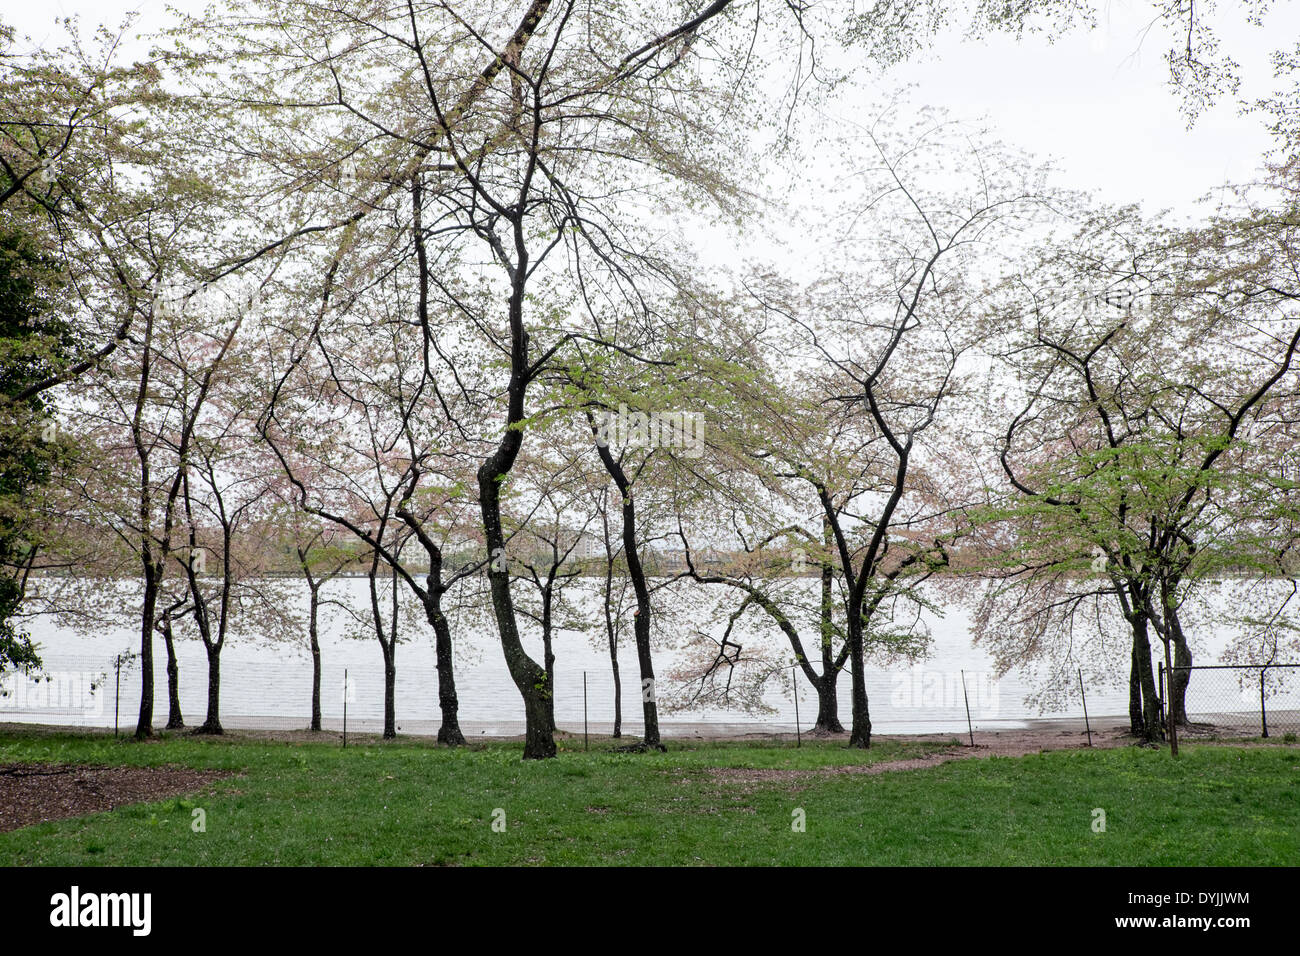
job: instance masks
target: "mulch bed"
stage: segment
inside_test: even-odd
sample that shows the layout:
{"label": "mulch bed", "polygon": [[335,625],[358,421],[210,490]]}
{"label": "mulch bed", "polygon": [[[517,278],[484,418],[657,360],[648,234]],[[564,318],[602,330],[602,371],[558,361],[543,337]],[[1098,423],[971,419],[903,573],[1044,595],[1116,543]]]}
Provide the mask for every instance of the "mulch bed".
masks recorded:
{"label": "mulch bed", "polygon": [[234,775],[228,771],[200,770],[175,767],[140,767],[73,765],[1,764],[0,769],[0,832],[14,830],[41,822],[80,816],[109,810],[128,804],[155,801],[196,792],[215,780]]}

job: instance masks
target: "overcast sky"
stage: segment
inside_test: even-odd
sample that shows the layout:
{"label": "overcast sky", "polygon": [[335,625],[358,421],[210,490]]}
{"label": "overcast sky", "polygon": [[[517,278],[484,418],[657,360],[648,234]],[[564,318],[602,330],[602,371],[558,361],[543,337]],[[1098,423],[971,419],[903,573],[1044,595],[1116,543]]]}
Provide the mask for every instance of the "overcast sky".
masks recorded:
{"label": "overcast sky", "polygon": [[[1188,131],[1164,61],[1167,39],[1154,30],[1143,40],[1151,4],[1144,2],[1102,3],[1096,32],[1077,32],[1050,43],[1036,37],[1019,42],[1007,37],[976,44],[945,36],[931,60],[908,64],[896,71],[898,77],[920,85],[925,101],[968,117],[986,113],[1009,142],[1058,161],[1070,185],[1095,190],[1110,202],[1142,201],[1154,208],[1188,209],[1197,196],[1226,182],[1249,178],[1271,145],[1259,115],[1242,116],[1235,103],[1225,102],[1202,116]],[[1282,3],[1261,29],[1241,23],[1239,4],[1228,2],[1222,20],[1223,48],[1239,62],[1244,80],[1241,94],[1249,98],[1266,93],[1273,80],[1269,52],[1300,37],[1300,5]]]}
{"label": "overcast sky", "polygon": [[[1093,191],[1103,200],[1116,203],[1140,201],[1152,211],[1165,207],[1189,213],[1198,197],[1222,184],[1250,177],[1270,145],[1261,116],[1241,115],[1235,103],[1225,102],[1203,115],[1190,131],[1167,80],[1166,36],[1157,29],[1143,36],[1150,17],[1150,0],[1100,0],[1098,30],[1073,32],[1051,44],[1044,36],[966,42],[956,35],[941,36],[932,52],[879,78],[880,90],[915,83],[914,101],[947,109],[962,119],[987,118],[1006,142],[1058,163],[1060,184]],[[1246,98],[1265,92],[1272,80],[1268,52],[1300,36],[1300,4],[1278,3],[1262,29],[1242,23],[1239,5],[1229,2],[1219,12],[1223,48],[1241,64]],[[158,29],[168,21],[163,0],[40,0],[23,4],[9,0],[2,18],[37,42],[59,36],[52,23],[57,16],[80,14],[84,25],[100,22],[117,23],[130,10],[140,11],[137,32]],[[176,6],[197,11],[205,4],[196,0],[177,0]],[[840,108],[853,116],[856,96],[849,94]],[[862,109],[872,109],[870,91],[863,91]]]}

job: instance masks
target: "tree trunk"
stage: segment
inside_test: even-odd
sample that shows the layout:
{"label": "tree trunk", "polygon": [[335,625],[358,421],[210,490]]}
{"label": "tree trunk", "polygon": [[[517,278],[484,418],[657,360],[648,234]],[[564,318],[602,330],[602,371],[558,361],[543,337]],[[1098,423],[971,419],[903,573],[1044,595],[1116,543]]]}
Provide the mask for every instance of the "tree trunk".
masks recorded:
{"label": "tree trunk", "polygon": [[208,661],[208,680],[207,711],[204,723],[195,731],[196,733],[220,735],[224,732],[219,719],[220,675],[220,660],[221,646],[216,644],[205,644]]}
{"label": "tree trunk", "polygon": [[185,725],[179,699],[179,671],[177,657],[175,651],[173,630],[170,617],[165,617],[162,626],[162,631],[167,657],[166,665],[168,684],[169,714],[166,729],[171,730],[183,729]]}
{"label": "tree trunk", "polygon": [[611,663],[614,685],[614,717],[613,736],[616,740],[621,738],[621,722],[622,718],[621,707],[621,678],[616,644],[612,640],[610,645]]}
{"label": "tree trunk", "polygon": [[[489,559],[488,574],[494,613],[508,670],[524,702],[526,725],[524,759],[542,759],[554,757],[557,751],[548,716],[551,691],[545,672],[525,651],[521,642],[511,592],[500,515],[499,478],[507,473],[499,467],[499,453],[483,464],[478,473],[480,504]],[[503,446],[513,436],[518,437],[520,433],[512,430],[503,441]],[[517,443],[507,447],[517,451]]]}
{"label": "tree trunk", "polygon": [[1131,655],[1129,689],[1129,702],[1130,734],[1136,737],[1144,736],[1145,728],[1142,700],[1142,683],[1138,655],[1138,644],[1135,636],[1131,648]]}
{"label": "tree trunk", "polygon": [[520,637],[516,613],[513,603],[501,519],[501,483],[510,473],[522,447],[526,417],[525,400],[529,377],[529,337],[523,319],[525,288],[529,272],[521,218],[513,219],[517,258],[511,271],[512,286],[508,311],[510,334],[510,375],[505,430],[495,451],[481,463],[477,473],[480,507],[488,559],[488,575],[494,612],[507,667],[524,703],[526,725],[524,759],[543,759],[555,757],[557,749],[548,721],[549,699],[553,690],[547,682],[545,671],[524,650]]}
{"label": "tree trunk", "polygon": [[657,693],[650,647],[650,636],[649,601],[647,590],[644,603],[638,594],[638,609],[634,624],[638,661],[642,683],[644,729],[643,742],[646,747],[661,750],[665,749],[661,743],[657,709]]}
{"label": "tree trunk", "polygon": [[1167,619],[1173,644],[1173,668],[1168,680],[1169,692],[1169,710],[1170,720],[1179,727],[1186,727],[1189,723],[1186,710],[1186,694],[1189,682],[1193,658],[1180,622],[1176,609],[1170,609],[1167,614]]}
{"label": "tree trunk", "polygon": [[553,690],[548,699],[549,724],[552,734],[556,729],[554,713],[554,698],[555,678],[554,665],[555,659],[552,644],[551,595],[548,590],[543,596],[542,630],[543,650],[543,665],[546,675],[547,686]]}
{"label": "tree trunk", "polygon": [[618,658],[617,631],[612,611],[613,560],[614,556],[609,535],[608,514],[605,504],[607,498],[602,494],[601,517],[606,559],[605,586],[603,605],[614,686],[614,715],[613,736],[616,740],[621,738],[621,678]]}
{"label": "tree trunk", "polygon": [[395,739],[397,735],[395,720],[395,678],[396,674],[395,659],[395,641],[389,646],[384,647],[384,670],[385,686],[383,739]]}
{"label": "tree trunk", "polygon": [[838,700],[836,675],[833,670],[813,685],[818,693],[818,714],[812,733],[822,735],[839,734],[845,731],[838,717]]}
{"label": "tree trunk", "polygon": [[153,562],[151,551],[146,546],[144,558],[145,585],[142,606],[141,637],[141,668],[142,678],[141,699],[135,738],[144,739],[152,736],[152,726],[154,695],[153,652],[152,638],[155,622],[156,608],[159,589],[159,570]]}
{"label": "tree trunk", "polygon": [[431,597],[431,603],[426,606],[426,613],[435,633],[435,654],[438,677],[438,688],[441,723],[437,736],[438,743],[450,746],[464,746],[466,742],[458,722],[458,699],[454,675],[452,638],[448,621],[441,610],[440,602],[441,594]]}
{"label": "tree trunk", "polygon": [[313,666],[312,698],[311,703],[311,731],[318,732],[322,731],[321,716],[321,654],[318,637],[319,588],[313,586],[310,596],[309,640]]}
{"label": "tree trunk", "polygon": [[848,625],[852,679],[852,723],[849,744],[851,748],[869,748],[871,740],[871,726],[865,682],[865,660],[862,630],[860,620],[855,622],[855,616],[850,612]]}
{"label": "tree trunk", "polygon": [[[818,694],[818,717],[813,729],[814,734],[839,734],[845,731],[838,717],[838,672],[835,664],[833,648],[833,571],[829,562],[823,560],[820,577],[820,641],[822,664],[821,680],[813,682]],[[823,515],[822,521],[823,539],[829,553],[832,539],[829,523]]]}
{"label": "tree trunk", "polygon": [[[1143,707],[1143,729],[1141,736],[1144,743],[1155,743],[1164,738],[1160,717],[1160,702],[1152,662],[1149,638],[1149,623],[1145,614],[1137,613],[1133,615],[1134,650],[1142,689]],[[1135,602],[1135,606],[1141,606]]]}
{"label": "tree trunk", "polygon": [[651,650],[651,602],[645,571],[640,559],[636,528],[636,512],[632,488],[621,466],[614,458],[608,446],[597,444],[597,451],[622,497],[622,532],[623,550],[637,605],[634,618],[634,634],[641,680],[644,727],[643,743],[647,748],[663,750],[658,721],[656,685]]}

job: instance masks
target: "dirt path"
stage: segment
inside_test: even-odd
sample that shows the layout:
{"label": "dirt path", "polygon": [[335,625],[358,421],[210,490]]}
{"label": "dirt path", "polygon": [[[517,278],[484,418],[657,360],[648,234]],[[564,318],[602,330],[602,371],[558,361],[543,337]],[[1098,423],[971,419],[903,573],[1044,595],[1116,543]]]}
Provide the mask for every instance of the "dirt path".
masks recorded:
{"label": "dirt path", "polygon": [[[993,756],[1022,756],[1046,751],[1085,748],[1090,745],[1087,733],[1067,730],[1024,729],[974,733],[974,746],[970,745],[968,736],[964,736],[954,745],[954,735],[879,737],[874,739],[914,743],[953,744],[948,748],[920,757],[858,765],[843,765],[793,770],[770,768],[709,768],[705,771],[711,779],[721,782],[748,784],[822,778],[845,774],[869,775],[934,767],[954,760],[977,759]],[[1118,728],[1091,731],[1092,748],[1111,748],[1131,744],[1133,740]]]}

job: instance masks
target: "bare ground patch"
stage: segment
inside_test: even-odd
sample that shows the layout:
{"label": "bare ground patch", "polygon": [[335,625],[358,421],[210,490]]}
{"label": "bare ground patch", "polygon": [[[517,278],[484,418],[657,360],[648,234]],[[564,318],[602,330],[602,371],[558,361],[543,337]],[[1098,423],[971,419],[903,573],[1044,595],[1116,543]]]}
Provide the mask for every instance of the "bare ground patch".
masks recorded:
{"label": "bare ground patch", "polygon": [[[760,785],[782,785],[794,790],[802,789],[805,782],[848,774],[869,775],[930,768],[953,760],[976,759],[994,756],[1020,756],[1054,750],[1087,748],[1088,735],[1068,730],[1026,729],[976,733],[974,747],[965,736],[956,744],[952,735],[891,737],[878,737],[873,739],[950,744],[947,748],[917,757],[863,764],[836,765],[809,769],[707,767],[703,771],[709,780],[735,786],[745,793]],[[1111,748],[1131,743],[1132,739],[1119,730],[1092,732],[1090,745],[1095,748]]]}
{"label": "bare ground patch", "polygon": [[80,816],[110,810],[123,805],[155,801],[196,792],[216,780],[235,775],[231,771],[199,770],[176,767],[141,767],[77,765],[0,764],[0,832],[14,830],[41,822]]}

